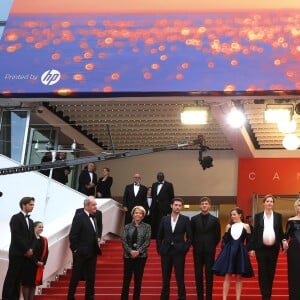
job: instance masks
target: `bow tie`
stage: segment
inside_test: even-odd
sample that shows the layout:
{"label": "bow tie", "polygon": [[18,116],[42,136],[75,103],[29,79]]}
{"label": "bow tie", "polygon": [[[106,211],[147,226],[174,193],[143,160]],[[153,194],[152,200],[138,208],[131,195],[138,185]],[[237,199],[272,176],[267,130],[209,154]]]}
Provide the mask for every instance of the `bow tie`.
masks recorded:
{"label": "bow tie", "polygon": [[158,182],[159,185],[164,183],[162,182]]}
{"label": "bow tie", "polygon": [[95,217],[93,214],[89,214],[89,217],[94,219]]}
{"label": "bow tie", "polygon": [[135,183],[136,187],[137,186],[141,185],[139,183]]}
{"label": "bow tie", "polygon": [[26,217],[24,218],[29,218],[31,216],[28,214],[24,216]]}

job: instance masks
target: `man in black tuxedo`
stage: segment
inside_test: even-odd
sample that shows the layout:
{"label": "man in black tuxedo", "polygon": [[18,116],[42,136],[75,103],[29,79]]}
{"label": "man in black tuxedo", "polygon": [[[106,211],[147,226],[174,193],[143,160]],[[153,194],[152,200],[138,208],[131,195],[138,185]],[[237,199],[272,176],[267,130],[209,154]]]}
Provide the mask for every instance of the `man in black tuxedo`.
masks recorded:
{"label": "man in black tuxedo", "polygon": [[203,268],[205,268],[206,300],[212,300],[213,280],[213,276],[212,267],[214,263],[215,256],[217,244],[219,243],[221,236],[220,223],[218,218],[210,214],[209,210],[211,206],[211,201],[209,197],[202,197],[200,200],[200,214],[195,215],[191,219],[191,224],[193,236],[193,242],[192,240],[193,250],[194,266],[195,276],[197,291],[197,300],[204,300],[204,278],[203,274],[204,272]]}
{"label": "man in black tuxedo", "polygon": [[254,226],[252,238],[250,245],[251,255],[255,255],[258,265],[258,278],[261,294],[263,300],[270,300],[271,298],[273,282],[274,279],[278,255],[281,245],[288,242],[282,238],[284,238],[282,223],[282,215],[273,211],[273,206],[276,199],[271,194],[267,194],[263,199],[264,211],[256,214],[254,220]]}
{"label": "man in black tuxedo", "polygon": [[[174,197],[174,190],[173,185],[171,182],[165,181],[165,177],[163,172],[158,172],[157,177],[157,182],[153,183],[152,186],[152,200],[156,203],[157,211],[157,222],[156,227],[158,228],[160,222],[163,216],[165,216],[171,213],[171,204],[172,200]],[[154,234],[156,235],[156,231]]]}
{"label": "man in black tuxedo", "polygon": [[136,173],[133,177],[133,183],[126,186],[125,189],[123,197],[123,209],[125,212],[125,225],[132,222],[131,210],[136,206],[143,206],[145,209],[147,215],[147,187],[141,184],[141,178],[140,174]]}
{"label": "man in black tuxedo", "polygon": [[34,209],[34,203],[35,199],[32,197],[23,197],[19,203],[21,210],[18,214],[13,215],[10,221],[11,239],[9,250],[9,263],[7,273],[4,281],[2,293],[2,300],[19,300],[20,295],[20,291],[21,277],[24,270],[23,269],[27,259],[33,255],[32,245],[34,237],[33,221],[30,218],[29,213]]}
{"label": "man in black tuxedo", "polygon": [[78,191],[88,196],[95,196],[95,191],[97,183],[97,174],[95,173],[96,169],[96,165],[93,163],[89,163],[87,167],[87,169],[82,170],[79,177],[79,186]]}
{"label": "man in black tuxedo", "polygon": [[186,293],[184,277],[185,258],[191,244],[192,236],[191,225],[189,217],[179,214],[183,207],[183,200],[180,198],[173,198],[171,205],[171,214],[163,217],[160,224],[157,235],[157,251],[161,258],[162,276],[163,282],[160,300],[168,300],[170,295],[170,281],[172,269],[174,267],[178,291],[178,300],[186,300]]}
{"label": "man in black tuxedo", "polygon": [[[97,226],[97,236],[99,241],[101,240],[103,227],[102,217],[102,213],[101,211],[97,209],[95,213],[94,212],[95,222]],[[79,208],[77,209],[76,209],[74,217],[84,212],[84,208]]]}
{"label": "man in black tuxedo", "polygon": [[73,256],[73,265],[71,277],[69,285],[68,295],[67,300],[74,300],[77,286],[82,277],[85,279],[85,299],[90,300],[94,299],[94,290],[97,255],[101,255],[100,244],[100,239],[98,239],[99,234],[97,225],[94,219],[94,216],[97,210],[97,203],[94,196],[90,196],[84,200],[84,210],[75,215],[73,219],[69,236],[70,246]]}

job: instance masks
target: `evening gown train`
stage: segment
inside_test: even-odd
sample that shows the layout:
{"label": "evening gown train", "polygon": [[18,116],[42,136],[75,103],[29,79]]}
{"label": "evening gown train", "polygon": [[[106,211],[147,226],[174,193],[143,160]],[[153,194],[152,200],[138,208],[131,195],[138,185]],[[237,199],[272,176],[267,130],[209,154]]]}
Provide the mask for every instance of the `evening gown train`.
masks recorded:
{"label": "evening gown train", "polygon": [[300,300],[300,285],[299,281],[300,275],[300,220],[288,220],[286,228],[286,239],[290,240],[289,243],[289,247],[287,252],[288,272],[289,300]]}
{"label": "evening gown train", "polygon": [[245,242],[250,235],[249,235],[244,227],[240,231],[240,235],[234,238],[231,232],[232,227],[237,226],[243,226],[243,223],[234,223],[231,227],[223,237],[222,242],[222,249],[215,262],[212,269],[215,275],[224,276],[228,273],[233,274],[239,274],[245,277],[253,277],[254,275],[253,269],[249,258],[248,251],[246,247]]}

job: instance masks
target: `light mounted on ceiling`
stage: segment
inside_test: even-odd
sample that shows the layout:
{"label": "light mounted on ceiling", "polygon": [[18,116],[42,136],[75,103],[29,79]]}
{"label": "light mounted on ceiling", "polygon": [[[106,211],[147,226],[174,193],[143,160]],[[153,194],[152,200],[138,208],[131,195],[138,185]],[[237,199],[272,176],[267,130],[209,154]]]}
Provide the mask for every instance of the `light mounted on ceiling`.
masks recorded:
{"label": "light mounted on ceiling", "polygon": [[279,105],[275,104],[267,104],[264,114],[265,121],[268,123],[273,123],[286,122],[291,121],[294,111],[294,106],[291,104],[284,104]]}
{"label": "light mounted on ceiling", "polygon": [[181,113],[181,123],[187,125],[202,125],[207,124],[209,107],[205,105],[198,105],[196,106],[190,106],[184,107],[182,112]]}
{"label": "light mounted on ceiling", "polygon": [[229,113],[227,116],[227,123],[233,128],[238,128],[242,127],[245,123],[246,119],[245,116],[242,111],[238,110],[235,108],[233,108]]}
{"label": "light mounted on ceiling", "polygon": [[282,143],[285,149],[290,150],[297,150],[300,146],[300,140],[296,134],[290,133],[284,137],[284,138]]}

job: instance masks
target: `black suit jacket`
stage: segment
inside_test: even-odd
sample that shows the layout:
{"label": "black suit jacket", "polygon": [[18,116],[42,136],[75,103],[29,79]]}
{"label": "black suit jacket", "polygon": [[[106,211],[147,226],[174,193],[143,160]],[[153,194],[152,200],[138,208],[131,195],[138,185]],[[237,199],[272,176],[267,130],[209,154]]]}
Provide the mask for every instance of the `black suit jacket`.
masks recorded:
{"label": "black suit jacket", "polygon": [[113,182],[113,178],[110,176],[108,176],[105,181],[102,181],[103,177],[99,178],[97,185],[96,192],[99,193],[97,192],[101,193],[100,199],[101,198],[111,198],[111,192],[110,188],[111,188]]}
{"label": "black suit jacket", "polygon": [[92,182],[96,185],[95,186],[94,188],[86,188],[86,185],[90,183],[91,181],[90,175],[88,170],[82,170],[79,177],[79,186],[78,191],[86,195],[91,196],[89,195],[95,196],[95,192],[97,183],[97,177],[96,173],[93,173],[93,178]]}
{"label": "black suit jacket", "polygon": [[[97,230],[98,238],[100,238],[101,240],[103,227],[102,217],[102,213],[101,211],[97,209],[94,215],[95,215],[96,222],[97,226]],[[76,209],[74,217],[77,215],[84,213],[84,208],[80,208]]]}
{"label": "black suit jacket", "polygon": [[208,214],[206,226],[203,226],[203,214],[201,213],[196,215],[191,218],[191,224],[193,236],[192,244],[193,246],[193,251],[196,253],[201,252],[210,253],[214,253],[217,245],[219,243],[221,236],[220,223],[218,218],[210,214]]}
{"label": "black suit jacket", "polygon": [[9,249],[9,257],[17,256],[21,256],[24,257],[24,255],[27,251],[28,249],[32,248],[33,244],[34,236],[33,222],[29,217],[29,228],[28,228],[26,220],[23,213],[19,212],[18,214],[13,215],[10,221],[11,239],[11,241]]}
{"label": "black suit jacket", "polygon": [[[263,241],[264,219],[264,212],[260,212],[255,215],[254,222],[254,226],[252,238],[249,246],[250,250],[258,250],[264,246]],[[282,240],[284,237],[284,235],[282,223],[282,215],[279,213],[273,212],[273,226],[275,234],[275,246],[279,249],[281,245]]]}
{"label": "black suit jacket", "polygon": [[159,193],[157,195],[157,191],[159,183],[157,182],[153,183],[152,186],[152,199],[156,202],[158,211],[161,216],[171,213],[171,207],[170,207],[172,199],[174,198],[174,191],[173,184],[169,182],[165,181],[164,181],[163,185]]}
{"label": "black suit jacket", "polygon": [[186,216],[180,214],[175,227],[174,232],[172,232],[171,221],[171,215],[165,216],[162,219],[158,229],[157,238],[157,252],[161,255],[167,255],[170,249],[174,247],[177,253],[182,255],[187,253],[191,244],[192,238],[192,233],[190,219]]}
{"label": "black suit jacket", "polygon": [[130,184],[125,187],[125,189],[123,199],[123,206],[128,208],[128,213],[130,214],[133,207],[137,206],[143,206],[147,211],[147,187],[141,184],[140,183],[139,190],[136,196],[135,197],[134,190],[134,184]]}
{"label": "black suit jacket", "polygon": [[89,257],[99,255],[102,253],[98,245],[98,238],[97,233],[94,228],[88,215],[84,211],[76,214],[75,215],[72,222],[71,229],[69,235],[70,247],[73,253],[81,257]]}

